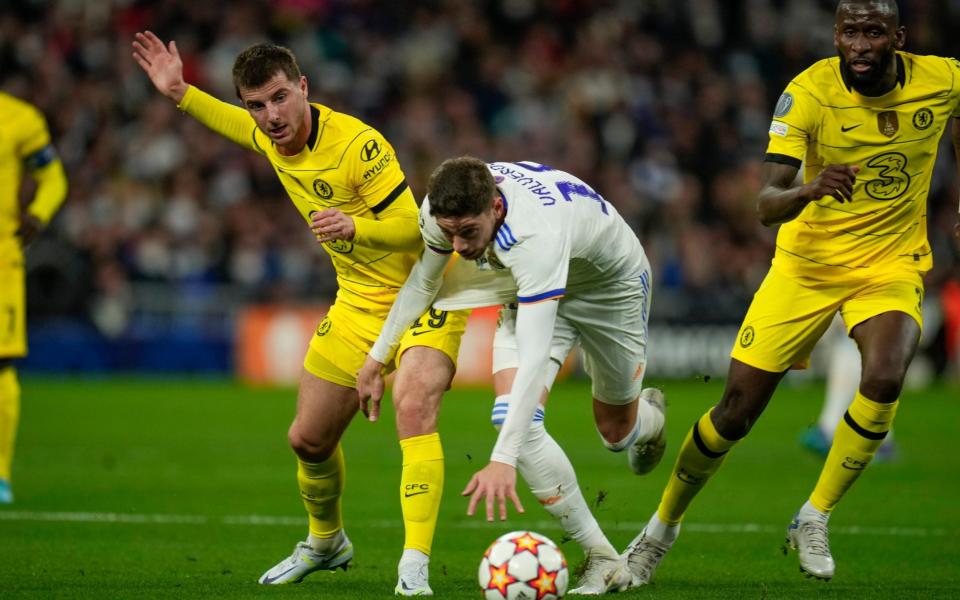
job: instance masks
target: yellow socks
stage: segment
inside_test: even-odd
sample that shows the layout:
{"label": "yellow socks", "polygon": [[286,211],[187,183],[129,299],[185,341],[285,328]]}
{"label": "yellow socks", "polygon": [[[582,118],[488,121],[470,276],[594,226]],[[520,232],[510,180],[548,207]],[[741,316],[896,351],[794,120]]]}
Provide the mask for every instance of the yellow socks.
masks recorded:
{"label": "yellow socks", "polygon": [[298,468],[297,477],[301,496],[309,516],[309,529],[311,537],[321,539],[332,538],[342,529],[341,498],[344,482],[344,462],[342,449],[339,443],[334,452],[326,461],[319,463],[308,463],[298,459]]}
{"label": "yellow socks", "polygon": [[657,513],[659,520],[670,526],[679,524],[689,504],[710,477],[722,464],[729,449],[737,442],[720,437],[710,418],[711,409],[700,418],[687,435],[680,450],[676,464],[663,494]]}
{"label": "yellow socks", "polygon": [[11,481],[11,468],[20,411],[20,388],[17,380],[15,367],[0,368],[0,480]]}
{"label": "yellow socks", "polygon": [[415,549],[429,556],[437,521],[444,482],[444,462],[442,446],[438,432],[400,440],[403,459],[400,492],[400,499],[405,528],[405,549]]}
{"label": "yellow socks", "polygon": [[819,478],[810,499],[811,504],[818,510],[825,513],[831,512],[847,490],[856,480],[869,463],[882,443],[891,427],[899,401],[887,404],[879,403],[866,398],[858,390],[853,401],[836,429],[832,445]]}

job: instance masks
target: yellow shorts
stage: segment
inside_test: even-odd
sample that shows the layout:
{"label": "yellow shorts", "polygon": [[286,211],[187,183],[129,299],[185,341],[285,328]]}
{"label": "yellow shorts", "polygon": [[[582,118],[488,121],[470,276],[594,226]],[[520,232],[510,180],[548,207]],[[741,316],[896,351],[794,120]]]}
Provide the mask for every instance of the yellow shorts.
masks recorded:
{"label": "yellow shorts", "polygon": [[731,354],[733,358],[756,368],[771,372],[783,372],[791,367],[804,368],[808,366],[810,354],[817,342],[829,326],[838,309],[849,333],[856,325],[877,315],[890,311],[900,311],[913,317],[922,328],[921,307],[924,289],[921,274],[914,271],[876,273],[867,278],[851,278],[834,283],[819,282],[809,285],[794,277],[788,277],[772,266],[766,277],[757,291],[742,324]]}
{"label": "yellow shorts", "polygon": [[8,260],[0,260],[0,358],[15,358],[25,356],[27,352],[25,274],[22,261],[11,256]]}
{"label": "yellow shorts", "polygon": [[[304,361],[304,368],[317,377],[348,387],[356,387],[356,375],[375,341],[386,318],[386,313],[377,314],[361,311],[355,308],[334,303],[312,337]],[[410,327],[402,338],[393,364],[387,365],[388,372],[394,370],[404,352],[410,347],[423,346],[434,348],[444,353],[456,364],[460,343],[470,311],[464,310],[447,312],[431,308]]]}

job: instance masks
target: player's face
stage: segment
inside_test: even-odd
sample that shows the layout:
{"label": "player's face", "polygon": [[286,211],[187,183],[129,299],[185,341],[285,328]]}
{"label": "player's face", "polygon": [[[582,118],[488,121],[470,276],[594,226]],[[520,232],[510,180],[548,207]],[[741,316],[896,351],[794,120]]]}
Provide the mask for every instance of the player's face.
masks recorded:
{"label": "player's face", "polygon": [[489,209],[478,215],[472,215],[460,217],[437,217],[436,222],[452,245],[454,250],[464,258],[470,260],[481,258],[489,245],[493,241],[496,231],[503,219],[504,211],[502,199],[498,195],[492,203]]}
{"label": "player's face", "polygon": [[262,86],[255,88],[240,88],[240,96],[248,112],[254,119],[258,127],[286,154],[296,154],[304,147],[309,136],[309,105],[307,99],[307,87],[306,78],[301,76],[299,81],[292,81],[280,70],[275,76]]}
{"label": "player's face", "polygon": [[838,12],[835,28],[835,44],[841,60],[841,67],[847,80],[859,91],[868,95],[878,95],[886,92],[895,84],[897,73],[895,62],[895,51],[903,47],[905,39],[905,28],[897,26],[897,18],[884,3],[863,2],[843,5]]}

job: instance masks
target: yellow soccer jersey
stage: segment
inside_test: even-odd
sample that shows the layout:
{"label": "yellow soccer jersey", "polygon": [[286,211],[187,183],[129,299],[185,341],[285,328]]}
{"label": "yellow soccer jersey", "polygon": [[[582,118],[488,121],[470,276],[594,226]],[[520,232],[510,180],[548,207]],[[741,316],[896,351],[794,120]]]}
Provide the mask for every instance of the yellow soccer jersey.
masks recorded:
{"label": "yellow soccer jersey", "polygon": [[841,203],[830,195],[809,203],[795,219],[780,226],[773,264],[786,273],[823,279],[836,279],[880,269],[911,268],[925,273],[932,265],[931,249],[927,237],[926,201],[940,138],[950,117],[960,115],[960,63],[953,59],[897,52],[899,76],[895,89],[880,97],[865,97],[845,85],[837,57],[821,60],[792,80],[777,103],[769,135],[770,140],[765,160],[804,167],[804,183],[812,181],[827,164],[859,165],[852,202]]}
{"label": "yellow soccer jersey", "polygon": [[4,93],[0,92],[0,112],[3,116],[4,123],[0,130],[0,260],[20,256],[19,243],[14,236],[19,226],[19,191],[25,167],[38,168],[45,166],[57,158],[51,145],[50,136],[44,119],[39,111],[28,103]]}
{"label": "yellow soccer jersey", "polygon": [[353,242],[333,241],[323,245],[330,256],[336,270],[339,287],[337,299],[358,308],[380,312],[388,310],[417,258],[418,245],[403,251],[386,250],[362,243],[361,220],[375,220],[386,211],[406,210],[410,214],[403,221],[419,239],[417,206],[400,167],[395,151],[381,134],[358,119],[317,104],[311,104],[312,129],[305,149],[295,156],[285,156],[278,153],[269,137],[260,130],[245,109],[222,102],[191,86],[178,106],[215,131],[242,145],[263,155],[269,160],[292,201],[308,225],[312,212],[334,207],[357,220],[357,234]]}

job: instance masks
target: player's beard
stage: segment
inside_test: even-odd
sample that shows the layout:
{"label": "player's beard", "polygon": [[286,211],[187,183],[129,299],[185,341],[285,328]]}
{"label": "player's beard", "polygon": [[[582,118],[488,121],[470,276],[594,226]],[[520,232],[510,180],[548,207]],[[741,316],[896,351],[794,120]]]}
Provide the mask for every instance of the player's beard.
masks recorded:
{"label": "player's beard", "polygon": [[851,69],[844,54],[838,50],[841,68],[845,80],[860,93],[867,96],[874,96],[881,95],[890,90],[879,89],[883,82],[883,79],[896,55],[896,53],[892,50],[880,56],[879,61],[874,64],[874,68],[866,73],[858,73]]}

